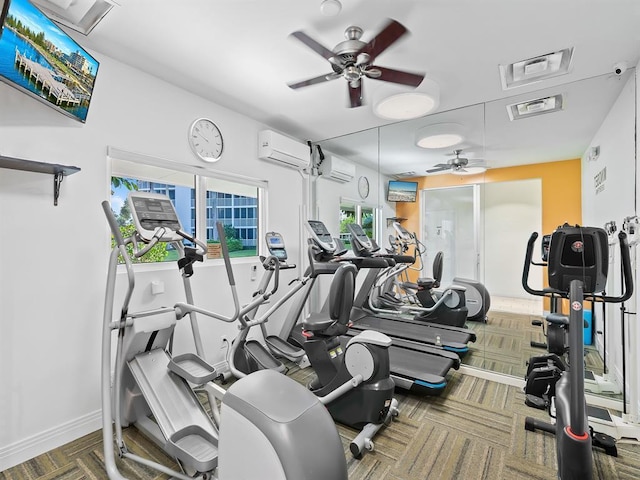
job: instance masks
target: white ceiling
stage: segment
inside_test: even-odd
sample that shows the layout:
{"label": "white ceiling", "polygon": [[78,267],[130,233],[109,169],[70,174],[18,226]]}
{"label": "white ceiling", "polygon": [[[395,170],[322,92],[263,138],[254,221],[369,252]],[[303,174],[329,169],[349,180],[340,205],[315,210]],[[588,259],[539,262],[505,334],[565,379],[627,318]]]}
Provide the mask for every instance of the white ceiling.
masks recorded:
{"label": "white ceiling", "polygon": [[[445,151],[428,158],[425,150],[415,148],[415,125],[445,121],[468,122],[470,155],[477,152],[493,166],[580,157],[624,83],[612,74],[614,64],[623,60],[633,67],[640,60],[640,0],[342,0],[343,9],[335,18],[321,15],[320,0],[121,0],[87,37],[70,32],[87,49],[100,52],[266,124],[279,131],[301,139],[319,141],[391,123],[374,115],[372,106],[378,98],[413,90],[405,86],[364,78],[364,107],[347,108],[347,85],[343,78],[293,91],[286,84],[331,72],[330,63],[288,34],[300,29],[330,50],[344,38],[344,28],[354,24],[364,29],[363,41],[369,41],[391,17],[411,31],[377,57],[375,65],[421,73],[440,86],[440,103],[435,115],[381,130],[382,147],[389,151],[380,168],[389,173],[424,169],[443,160]],[[498,66],[566,48],[576,48],[569,74],[509,91],[502,90]],[[563,112],[505,124],[506,105],[516,99],[530,100],[542,87],[553,93],[566,92],[569,100]],[[365,142],[349,155],[361,163],[374,161],[364,151],[378,148],[365,133],[354,137]],[[531,148],[545,143],[546,151],[537,153]],[[514,154],[513,149],[524,147],[527,153]],[[570,125],[567,136],[557,133]],[[338,150],[352,147],[335,143]]]}

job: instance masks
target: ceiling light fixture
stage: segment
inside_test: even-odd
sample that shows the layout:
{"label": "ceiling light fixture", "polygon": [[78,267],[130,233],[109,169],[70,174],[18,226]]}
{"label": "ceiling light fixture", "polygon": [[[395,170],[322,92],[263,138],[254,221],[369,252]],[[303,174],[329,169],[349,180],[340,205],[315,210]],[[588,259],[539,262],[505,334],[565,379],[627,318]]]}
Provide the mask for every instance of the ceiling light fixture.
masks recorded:
{"label": "ceiling light fixture", "polygon": [[549,78],[561,75],[568,74],[575,48],[571,47],[506,65],[499,65],[502,87],[504,90],[534,83]]}
{"label": "ceiling light fixture", "polygon": [[562,94],[558,94],[552,96],[540,98],[519,103],[508,105],[507,109],[509,116],[512,121],[543,114],[555,112],[563,109],[564,105],[564,98]]}
{"label": "ceiling light fixture", "polygon": [[404,120],[416,118],[423,116],[435,110],[439,105],[439,96],[440,90],[438,84],[430,79],[424,78],[418,87],[420,91],[415,91],[396,94],[382,98],[378,95],[379,100],[374,103],[374,113],[381,118],[396,120]]}
{"label": "ceiling light fixture", "polygon": [[416,145],[422,148],[433,149],[447,148],[461,143],[464,139],[462,132],[462,126],[455,123],[440,123],[426,126],[417,130],[416,137]]}
{"label": "ceiling light fixture", "polygon": [[116,4],[114,0],[32,0],[32,2],[48,16],[52,20],[79,32],[87,36],[92,30]]}
{"label": "ceiling light fixture", "polygon": [[320,6],[321,13],[326,16],[334,16],[338,15],[341,10],[342,6],[339,0],[323,0]]}

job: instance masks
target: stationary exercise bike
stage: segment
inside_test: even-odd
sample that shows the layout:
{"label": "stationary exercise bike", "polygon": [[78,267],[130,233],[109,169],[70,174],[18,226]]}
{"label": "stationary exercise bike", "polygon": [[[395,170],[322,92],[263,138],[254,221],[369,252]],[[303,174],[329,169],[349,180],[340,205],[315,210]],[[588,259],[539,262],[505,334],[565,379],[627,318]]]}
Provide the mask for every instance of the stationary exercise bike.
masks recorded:
{"label": "stationary exercise bike", "polygon": [[538,429],[555,434],[558,476],[562,480],[589,480],[593,477],[592,464],[592,443],[604,443],[604,448],[610,448],[609,439],[593,432],[588,425],[587,409],[584,391],[583,299],[601,302],[620,303],[630,298],[633,292],[633,284],[628,245],[625,232],[620,232],[619,237],[625,291],[619,296],[608,296],[603,293],[607,281],[608,259],[607,233],[601,228],[572,226],[565,224],[554,231],[549,244],[548,267],[549,288],[542,290],[532,289],[528,284],[528,278],[534,244],[538,236],[534,231],[528,242],[522,280],[524,289],[530,294],[538,296],[559,295],[569,300],[570,312],[568,317],[558,313],[551,313],[546,319],[548,323],[565,327],[568,337],[568,349],[569,359],[566,370],[560,374],[555,385],[555,395],[550,397],[549,407],[550,413],[555,410],[555,425],[530,417],[525,418],[525,429],[531,431]]}
{"label": "stationary exercise bike", "polygon": [[343,337],[348,332],[355,289],[356,266],[347,263],[342,265],[336,270],[331,283],[329,297],[329,311],[312,314],[302,321],[302,334],[306,339],[303,345],[315,374],[315,378],[308,385],[309,389],[321,397],[340,389],[343,384],[358,376],[362,378],[362,383],[327,406],[332,417],[338,422],[361,430],[360,434],[350,443],[350,449],[354,457],[359,457],[365,449],[374,450],[372,438],[382,427],[389,424],[398,414],[397,401],[393,396],[395,384],[390,375],[390,367],[388,350],[392,342],[390,338],[379,332],[367,330],[351,338]]}
{"label": "stationary exercise bike", "polygon": [[[200,354],[171,355],[171,339],[177,322],[189,315],[193,328],[197,328],[196,313],[228,322],[269,298],[269,291],[257,297],[244,308],[239,307],[222,224],[217,225],[236,310],[231,318],[194,306],[189,282],[194,263],[202,259],[207,247],[194,237],[183,232],[173,205],[167,196],[131,191],[128,200],[135,227],[132,237],[124,239],[108,202],[102,204],[115,241],[109,262],[102,335],[102,414],[105,470],[111,480],[125,480],[115,460],[115,454],[181,480],[259,478],[290,480],[335,478],[347,480],[347,470],[343,447],[334,423],[320,399],[293,380],[270,370],[257,372],[238,381],[226,391],[211,381],[218,375]],[[136,276],[131,257],[141,258],[157,245],[171,243],[181,255],[178,265],[183,277],[187,301],[147,311],[130,312],[129,308],[134,291]],[[181,472],[133,453],[125,445],[123,428],[133,425],[178,462]],[[122,305],[114,319],[114,311],[118,257],[123,258],[127,285]],[[207,392],[212,415],[208,415],[192,388],[199,385]],[[115,353],[112,347],[113,331],[118,331]],[[183,240],[193,243],[194,247],[184,246]],[[112,387],[111,364],[115,365]],[[194,330],[197,351],[199,338]],[[248,454],[254,457],[253,461],[246,460]]]}

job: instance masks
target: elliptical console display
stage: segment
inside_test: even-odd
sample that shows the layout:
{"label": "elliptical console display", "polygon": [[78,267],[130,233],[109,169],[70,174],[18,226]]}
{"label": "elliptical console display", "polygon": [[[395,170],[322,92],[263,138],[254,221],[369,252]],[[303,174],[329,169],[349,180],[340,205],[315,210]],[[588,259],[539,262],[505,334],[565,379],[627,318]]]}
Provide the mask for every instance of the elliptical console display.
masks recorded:
{"label": "elliptical console display", "polygon": [[281,234],[274,232],[267,232],[265,235],[266,244],[270,254],[274,256],[281,262],[286,261],[288,257],[286,252],[284,240]]}
{"label": "elliptical console display", "polygon": [[148,192],[129,192],[128,201],[134,224],[138,233],[143,241],[149,242],[159,228],[164,228],[165,230],[160,241],[166,242],[179,241],[184,238],[176,233],[183,230],[174,206],[167,196]]}

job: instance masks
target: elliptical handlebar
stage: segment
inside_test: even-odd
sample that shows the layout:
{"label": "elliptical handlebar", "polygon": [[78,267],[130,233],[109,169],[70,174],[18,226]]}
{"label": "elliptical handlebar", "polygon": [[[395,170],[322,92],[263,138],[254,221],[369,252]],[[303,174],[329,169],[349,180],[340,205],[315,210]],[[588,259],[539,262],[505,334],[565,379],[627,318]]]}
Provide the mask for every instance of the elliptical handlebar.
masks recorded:
{"label": "elliptical handlebar", "polygon": [[263,262],[263,266],[268,269],[271,269],[270,265],[273,265],[274,275],[274,285],[269,295],[275,294],[279,287],[279,280],[280,270],[281,264],[279,259],[273,255],[269,255]]}
{"label": "elliptical handlebar", "polygon": [[186,240],[192,242],[196,247],[196,254],[204,256],[207,252],[207,247],[205,243],[191,235],[181,230],[176,231],[176,233]]}
{"label": "elliptical handlebar", "polygon": [[624,280],[624,291],[619,297],[613,297],[604,295],[600,297],[604,302],[611,303],[621,303],[629,299],[633,294],[634,289],[631,263],[629,251],[629,246],[626,233],[623,231],[618,232],[619,245],[620,243],[621,258]]}
{"label": "elliptical handlebar", "polygon": [[233,271],[231,265],[229,256],[229,252],[226,240],[226,236],[224,230],[223,224],[220,222],[216,222],[216,226],[218,231],[218,234],[221,244],[222,253],[229,282],[230,286],[235,287],[235,281]]}
{"label": "elliptical handlebar", "polygon": [[528,240],[523,271],[522,280],[522,285],[525,291],[531,295],[540,296],[545,296],[547,292],[540,290],[536,290],[532,288],[528,285],[528,280],[529,276],[530,266],[532,263],[532,258],[534,245],[539,235],[537,232],[533,232]]}
{"label": "elliptical handlebar", "polygon": [[110,228],[113,235],[118,246],[124,246],[125,242],[116,219],[112,212],[111,207],[109,202],[105,200],[101,204],[107,219]]}
{"label": "elliptical handlebar", "polygon": [[[618,234],[624,280],[624,292],[619,296],[598,295],[594,293],[589,293],[585,295],[586,299],[608,303],[621,303],[629,299],[633,293],[633,281],[627,234],[621,230]],[[537,296],[547,296],[550,294],[555,294],[567,297],[568,293],[558,289],[547,288],[543,290],[538,290],[531,288],[528,284],[529,273],[531,264],[538,265],[532,261],[533,250],[535,242],[539,236],[537,232],[533,232],[530,237],[527,246],[523,271],[522,282],[522,286],[527,293]]]}

